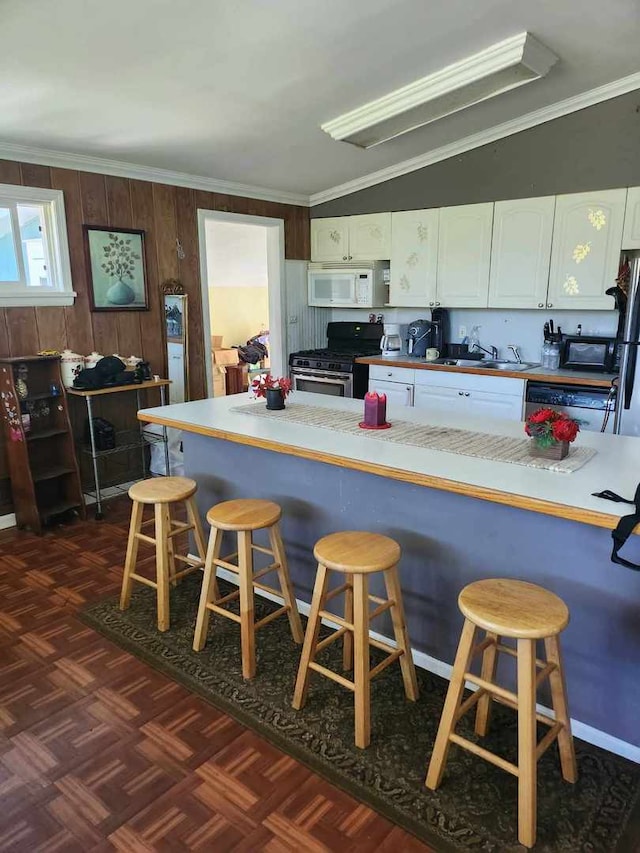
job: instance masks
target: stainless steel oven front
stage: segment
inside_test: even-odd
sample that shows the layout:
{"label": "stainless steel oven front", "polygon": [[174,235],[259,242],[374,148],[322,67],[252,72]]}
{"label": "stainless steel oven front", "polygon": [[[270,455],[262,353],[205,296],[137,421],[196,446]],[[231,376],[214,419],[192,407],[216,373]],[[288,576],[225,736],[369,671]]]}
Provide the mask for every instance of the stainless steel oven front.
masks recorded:
{"label": "stainless steel oven front", "polygon": [[292,381],[292,390],[296,390],[342,397],[353,397],[353,375],[350,373],[325,370],[315,368],[292,367],[290,371],[290,377]]}

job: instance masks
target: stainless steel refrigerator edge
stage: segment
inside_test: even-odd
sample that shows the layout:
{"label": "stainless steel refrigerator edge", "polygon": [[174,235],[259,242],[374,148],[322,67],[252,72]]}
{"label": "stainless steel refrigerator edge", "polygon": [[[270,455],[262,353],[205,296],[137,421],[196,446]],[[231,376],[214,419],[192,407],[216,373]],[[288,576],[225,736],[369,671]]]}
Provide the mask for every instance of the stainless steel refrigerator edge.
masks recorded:
{"label": "stainless steel refrigerator edge", "polygon": [[631,269],[624,328],[622,341],[617,344],[621,348],[619,386],[614,424],[614,433],[619,434],[640,436],[640,388],[636,388],[638,348],[640,343],[640,252],[623,252],[623,256],[628,257]]}

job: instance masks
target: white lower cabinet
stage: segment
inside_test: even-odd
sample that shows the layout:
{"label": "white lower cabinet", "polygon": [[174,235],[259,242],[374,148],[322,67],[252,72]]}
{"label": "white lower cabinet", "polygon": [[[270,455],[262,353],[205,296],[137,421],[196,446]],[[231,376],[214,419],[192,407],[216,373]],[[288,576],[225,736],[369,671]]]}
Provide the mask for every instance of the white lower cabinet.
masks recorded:
{"label": "white lower cabinet", "polygon": [[414,407],[426,410],[462,413],[492,418],[518,421],[522,419],[525,384],[524,380],[506,377],[456,373],[451,372],[418,370],[415,375]]}
{"label": "white lower cabinet", "polygon": [[381,380],[370,380],[368,390],[386,394],[387,401],[390,405],[413,406],[413,398],[414,386],[411,384]]}
{"label": "white lower cabinet", "polygon": [[386,394],[388,403],[392,405],[413,406],[413,399],[415,371],[412,369],[392,366],[376,365],[370,365],[368,390]]}

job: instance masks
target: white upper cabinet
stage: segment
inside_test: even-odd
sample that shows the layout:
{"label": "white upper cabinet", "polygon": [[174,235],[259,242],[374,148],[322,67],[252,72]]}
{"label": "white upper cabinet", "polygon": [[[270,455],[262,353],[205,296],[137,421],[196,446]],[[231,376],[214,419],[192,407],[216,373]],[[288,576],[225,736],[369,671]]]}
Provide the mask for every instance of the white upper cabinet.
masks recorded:
{"label": "white upper cabinet", "polygon": [[628,189],[622,241],[622,249],[636,249],[640,248],[640,187],[633,187]]}
{"label": "white upper cabinet", "polygon": [[353,216],[349,217],[349,261],[385,260],[389,260],[391,255],[391,213],[376,214]]}
{"label": "white upper cabinet", "polygon": [[546,308],[567,309],[610,309],[614,306],[611,297],[605,295],[605,290],[614,285],[618,271],[627,189],[557,196],[547,304]]}
{"label": "white upper cabinet", "polygon": [[390,304],[395,306],[418,307],[434,307],[436,299],[436,285],[439,213],[439,209],[431,209],[393,213],[391,218],[392,226],[390,284]]}
{"label": "white upper cabinet", "polygon": [[448,307],[487,307],[488,297],[493,211],[493,202],[444,208],[440,209],[439,236],[438,240],[437,305]]}
{"label": "white upper cabinet", "polygon": [[381,260],[389,260],[391,253],[391,212],[384,213],[342,217],[311,219],[311,260],[315,262],[330,263],[338,263]]}
{"label": "white upper cabinet", "polygon": [[349,246],[348,223],[348,217],[337,217],[333,218],[312,219],[310,224],[311,236],[311,260],[318,262],[338,262],[342,263],[348,261]]}
{"label": "white upper cabinet", "polygon": [[545,197],[495,202],[494,212],[489,293],[488,306],[494,308],[546,308],[554,217],[555,197]]}

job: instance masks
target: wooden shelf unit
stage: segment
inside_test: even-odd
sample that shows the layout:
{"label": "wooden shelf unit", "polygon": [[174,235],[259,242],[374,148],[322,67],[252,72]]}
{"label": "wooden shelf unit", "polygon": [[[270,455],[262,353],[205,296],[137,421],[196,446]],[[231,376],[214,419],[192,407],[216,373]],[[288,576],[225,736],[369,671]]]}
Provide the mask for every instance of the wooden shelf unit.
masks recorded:
{"label": "wooden shelf unit", "polygon": [[[12,497],[18,528],[28,527],[39,534],[48,520],[74,510],[85,519],[85,509],[67,405],[67,399],[60,372],[60,360],[58,356],[27,356],[19,358],[0,358],[0,408],[7,451]],[[27,396],[20,397],[19,389],[24,393],[20,375],[26,373]],[[26,430],[23,415],[29,414],[30,423]],[[51,392],[54,385],[60,393]]]}

